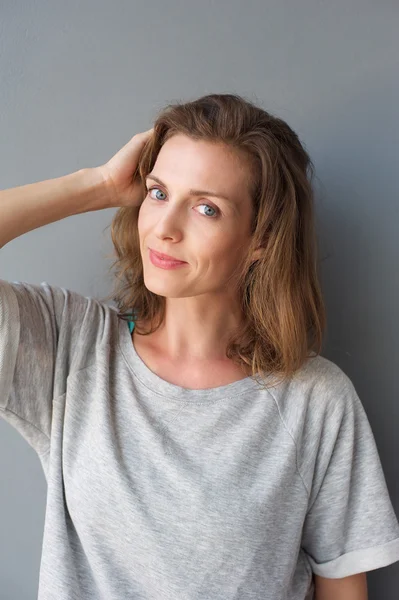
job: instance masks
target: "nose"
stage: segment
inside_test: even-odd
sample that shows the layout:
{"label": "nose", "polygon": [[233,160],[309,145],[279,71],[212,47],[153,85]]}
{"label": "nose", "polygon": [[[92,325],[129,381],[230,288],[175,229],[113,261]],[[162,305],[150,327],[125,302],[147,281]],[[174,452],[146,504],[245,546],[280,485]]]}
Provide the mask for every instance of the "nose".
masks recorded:
{"label": "nose", "polygon": [[184,228],[183,207],[172,206],[169,203],[168,206],[163,208],[156,224],[154,232],[161,239],[170,238],[178,240],[182,237]]}

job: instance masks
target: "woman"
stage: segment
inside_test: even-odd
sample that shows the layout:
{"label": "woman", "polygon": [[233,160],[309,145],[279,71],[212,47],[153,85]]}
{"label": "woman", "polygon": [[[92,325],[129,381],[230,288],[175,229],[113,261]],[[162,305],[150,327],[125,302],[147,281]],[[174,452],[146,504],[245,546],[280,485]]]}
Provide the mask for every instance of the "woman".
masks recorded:
{"label": "woman", "polygon": [[49,484],[38,599],[181,599],[364,600],[367,596],[365,572],[399,561],[399,528],[368,419],[351,381],[337,365],[319,355],[326,318],[317,273],[310,157],[288,124],[238,96],[216,93],[185,104],[170,105],[158,115],[153,128],[132,138],[108,163],[59,178],[0,192],[1,246],[27,231],[71,215],[111,207],[120,207],[112,224],[117,279],[112,297],[118,307],[47,283],[0,282],[1,359],[0,363],[1,413],[37,451]]}

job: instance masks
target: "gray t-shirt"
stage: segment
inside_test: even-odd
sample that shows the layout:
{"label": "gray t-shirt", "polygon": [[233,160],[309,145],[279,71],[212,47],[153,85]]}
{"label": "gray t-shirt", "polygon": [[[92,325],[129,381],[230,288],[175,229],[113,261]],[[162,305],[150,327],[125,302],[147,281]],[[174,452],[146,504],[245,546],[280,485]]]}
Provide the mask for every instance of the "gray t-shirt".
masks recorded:
{"label": "gray t-shirt", "polygon": [[313,356],[292,379],[266,391],[251,377],[212,389],[190,390],[167,382],[151,371],[136,353],[127,322],[117,317],[116,309],[100,301],[44,282],[38,285],[0,280],[0,414],[19,431],[40,457],[48,487],[39,589],[39,600],[302,600],[313,597],[312,572],[333,579],[383,567],[399,560],[399,525],[391,502],[369,420],[350,379],[337,365],[321,356]]}

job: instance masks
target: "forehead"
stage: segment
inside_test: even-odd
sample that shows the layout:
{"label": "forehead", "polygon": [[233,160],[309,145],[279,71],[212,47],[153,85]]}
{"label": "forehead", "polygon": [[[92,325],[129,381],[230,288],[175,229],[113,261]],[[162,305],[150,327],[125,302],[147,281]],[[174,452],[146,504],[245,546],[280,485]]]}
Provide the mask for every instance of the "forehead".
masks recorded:
{"label": "forehead", "polygon": [[208,189],[213,189],[231,197],[241,196],[248,187],[248,169],[243,159],[232,149],[221,143],[216,143],[200,140],[194,140],[182,134],[176,134],[165,142],[158,155],[152,172],[162,179],[166,184]]}

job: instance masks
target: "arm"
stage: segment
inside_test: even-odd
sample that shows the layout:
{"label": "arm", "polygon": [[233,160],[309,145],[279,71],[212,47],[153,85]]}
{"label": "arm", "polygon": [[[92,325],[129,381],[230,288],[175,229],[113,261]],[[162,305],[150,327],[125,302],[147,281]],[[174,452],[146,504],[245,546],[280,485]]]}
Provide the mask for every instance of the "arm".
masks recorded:
{"label": "arm", "polygon": [[316,575],[314,575],[315,590],[315,600],[368,600],[367,581],[366,572],[338,579],[326,578]]}
{"label": "arm", "polygon": [[111,207],[110,194],[100,169],[94,168],[85,168],[70,174],[56,178],[0,191],[0,248],[9,242],[25,233],[40,227],[62,219],[72,215]]}
{"label": "arm", "polygon": [[125,206],[139,207],[144,199],[145,189],[140,178],[139,160],[144,147],[152,138],[153,128],[137,134],[106,163],[94,168],[85,168],[65,176],[0,191],[0,248],[10,241],[29,231],[73,215],[86,212]]}

